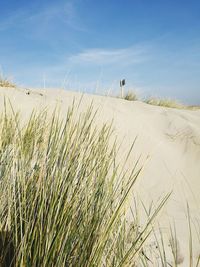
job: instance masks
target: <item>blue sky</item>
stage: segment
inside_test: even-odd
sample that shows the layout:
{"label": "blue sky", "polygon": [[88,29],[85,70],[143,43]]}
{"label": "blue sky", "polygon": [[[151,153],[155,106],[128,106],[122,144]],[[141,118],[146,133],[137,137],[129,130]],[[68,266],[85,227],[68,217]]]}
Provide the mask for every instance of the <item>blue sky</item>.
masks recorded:
{"label": "blue sky", "polygon": [[4,75],[11,77],[20,85],[35,87],[61,87],[84,91],[102,93],[107,92],[116,93],[119,89],[119,79],[126,78],[126,90],[132,89],[137,91],[142,96],[155,96],[175,98],[185,103],[192,104],[200,104],[200,0],[194,0],[64,0],[36,0],[32,1],[22,0],[8,0],[0,2],[1,13],[0,20],[0,68]]}

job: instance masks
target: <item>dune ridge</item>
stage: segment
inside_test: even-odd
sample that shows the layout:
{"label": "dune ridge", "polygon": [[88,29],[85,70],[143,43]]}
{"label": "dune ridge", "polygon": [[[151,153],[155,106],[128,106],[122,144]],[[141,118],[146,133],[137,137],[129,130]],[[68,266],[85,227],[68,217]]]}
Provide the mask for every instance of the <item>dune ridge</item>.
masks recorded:
{"label": "dune ridge", "polygon": [[[77,103],[81,100],[78,112],[85,110],[92,103],[94,110],[97,110],[96,123],[100,125],[106,122],[113,123],[114,134],[121,145],[119,153],[119,160],[123,160],[131,145],[135,138],[137,138],[133,151],[127,163],[127,168],[131,168],[140,156],[140,165],[144,167],[140,178],[137,183],[137,191],[136,195],[147,205],[156,201],[165,194],[172,192],[170,199],[163,211],[161,216],[160,223],[164,229],[170,222],[174,221],[177,227],[177,238],[180,248],[180,254],[183,258],[180,262],[180,266],[188,266],[188,258],[185,256],[188,250],[188,237],[186,233],[188,227],[186,217],[187,209],[187,202],[189,205],[192,219],[200,221],[200,163],[200,110],[183,110],[149,105],[145,103],[137,101],[132,102],[117,98],[85,94],[57,89],[45,89],[0,88],[0,111],[4,111],[4,103],[5,99],[9,100],[12,106],[15,111],[20,111],[21,116],[25,119],[30,116],[32,110],[39,111],[46,108],[52,112],[55,108],[59,109],[61,116],[65,117],[68,107],[73,104],[74,99]],[[194,254],[198,254],[200,250],[199,240],[195,240],[196,236],[194,239]]]}

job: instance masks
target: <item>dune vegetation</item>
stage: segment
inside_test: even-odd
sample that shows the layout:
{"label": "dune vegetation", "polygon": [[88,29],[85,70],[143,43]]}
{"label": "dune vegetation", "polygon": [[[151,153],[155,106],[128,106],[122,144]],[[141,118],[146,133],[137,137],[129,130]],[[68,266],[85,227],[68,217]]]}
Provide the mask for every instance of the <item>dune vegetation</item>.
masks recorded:
{"label": "dune vegetation", "polygon": [[138,99],[136,92],[135,94],[134,91],[129,91],[127,92],[126,92],[123,98],[126,100],[133,101],[137,101]]}
{"label": "dune vegetation", "polygon": [[[0,266],[70,266],[74,267],[95,266],[99,267],[146,266],[168,266],[169,261],[166,256],[164,240],[159,241],[155,235],[154,240],[159,257],[153,258],[154,248],[148,246],[147,240],[154,235],[154,224],[160,211],[167,201],[171,194],[162,197],[159,203],[146,209],[146,221],[141,223],[138,213],[137,202],[134,209],[130,207],[129,199],[133,192],[135,183],[139,178],[141,170],[137,162],[131,171],[125,170],[125,165],[130,153],[134,153],[134,144],[131,148],[124,162],[117,163],[117,154],[118,150],[117,141],[112,141],[112,125],[95,126],[95,114],[91,105],[85,112],[78,116],[75,103],[68,111],[65,120],[61,119],[57,110],[50,114],[45,110],[39,113],[33,112],[30,118],[25,122],[5,101],[5,110],[0,117],[0,256]],[[174,231],[171,232],[171,248],[173,259],[172,266],[178,266],[180,259]],[[192,256],[190,266],[198,266],[199,262],[192,265]]]}
{"label": "dune vegetation", "polygon": [[154,97],[147,98],[143,99],[140,99],[137,94],[133,91],[130,90],[124,94],[123,99],[130,101],[142,101],[146,103],[147,104],[158,106],[173,108],[183,109],[187,107],[175,100],[164,98],[165,99]]}
{"label": "dune vegetation", "polygon": [[116,157],[117,147],[115,143],[109,145],[109,138],[112,133],[112,127],[105,125],[98,131],[93,122],[95,114],[91,107],[77,119],[74,115],[74,106],[66,113],[66,120],[62,121],[56,112],[49,118],[46,111],[39,114],[33,113],[31,118],[24,124],[17,113],[5,111],[0,118],[0,252],[0,258],[1,266],[119,266],[133,266],[137,262],[146,260],[142,248],[144,243],[151,230],[151,224],[168,197],[166,196],[148,218],[144,227],[139,229],[139,223],[135,215],[130,224],[126,224],[126,204],[130,192],[133,188],[136,180],[141,172],[135,166],[129,174],[124,172],[116,163]]}
{"label": "dune vegetation", "polygon": [[0,87],[6,87],[15,88],[16,86],[17,85],[13,83],[10,79],[6,78],[1,75],[0,76]]}
{"label": "dune vegetation", "polygon": [[126,92],[124,96],[123,97],[124,100],[133,101],[141,101],[151,105],[157,106],[170,108],[183,109],[196,110],[200,108],[200,106],[197,106],[185,105],[176,100],[168,98],[148,97],[150,98],[148,98],[140,99],[137,94],[133,91],[128,90],[130,91]]}

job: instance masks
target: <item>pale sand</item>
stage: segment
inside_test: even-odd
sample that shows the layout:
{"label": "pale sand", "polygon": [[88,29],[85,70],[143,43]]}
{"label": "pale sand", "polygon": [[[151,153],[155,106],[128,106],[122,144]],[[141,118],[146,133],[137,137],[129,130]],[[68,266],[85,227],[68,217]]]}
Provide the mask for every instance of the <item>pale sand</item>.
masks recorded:
{"label": "pale sand", "polygon": [[[77,102],[83,97],[79,111],[84,110],[93,101],[94,110],[98,109],[98,113],[95,122],[101,125],[105,122],[111,122],[113,118],[114,134],[123,142],[120,150],[119,159],[123,160],[135,137],[138,136],[136,144],[126,166],[131,168],[141,154],[140,164],[144,164],[144,168],[140,177],[137,182],[136,187],[140,198],[144,201],[145,205],[150,205],[152,200],[156,203],[159,199],[172,190],[172,194],[160,217],[160,221],[163,231],[167,233],[167,228],[169,221],[175,221],[177,229],[177,237],[180,247],[180,257],[184,258],[179,266],[188,266],[189,255],[188,226],[186,215],[186,204],[189,204],[192,219],[200,221],[200,110],[193,111],[187,110],[182,110],[153,106],[140,102],[132,102],[110,97],[82,94],[73,92],[53,89],[45,90],[10,89],[4,88],[0,88],[0,110],[3,110],[4,97],[9,98],[15,111],[19,110],[24,118],[28,117],[34,108],[37,112],[46,107],[51,110],[58,106],[63,117],[65,116],[67,109],[72,104],[74,97]],[[194,259],[200,251],[200,242],[197,238],[196,232],[194,235]]]}

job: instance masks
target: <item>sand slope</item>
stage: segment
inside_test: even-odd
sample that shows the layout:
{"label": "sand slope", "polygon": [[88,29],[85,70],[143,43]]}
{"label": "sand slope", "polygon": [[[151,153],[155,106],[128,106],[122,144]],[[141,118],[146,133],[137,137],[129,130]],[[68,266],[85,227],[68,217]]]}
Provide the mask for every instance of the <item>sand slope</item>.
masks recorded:
{"label": "sand slope", "polygon": [[[138,158],[141,155],[140,163],[145,165],[141,176],[137,183],[137,191],[139,195],[148,206],[152,200],[156,201],[165,194],[172,191],[172,195],[161,216],[161,223],[164,230],[170,220],[175,222],[177,226],[177,237],[180,247],[180,266],[188,266],[188,226],[186,218],[186,202],[188,202],[193,220],[199,220],[200,212],[200,110],[193,111],[185,110],[179,110],[148,105],[141,102],[131,102],[115,98],[82,94],[54,89],[44,90],[12,89],[0,88],[0,110],[3,110],[3,106],[4,98],[9,98],[15,110],[20,110],[24,118],[28,117],[34,108],[36,111],[41,110],[46,107],[51,110],[58,106],[63,117],[65,116],[67,109],[72,103],[74,98],[78,101],[83,97],[79,111],[84,110],[93,101],[94,109],[98,109],[97,122],[100,125],[105,122],[109,122],[113,121],[114,132],[122,142],[119,159],[123,160],[135,137],[138,136],[133,152],[127,164],[130,169]],[[200,251],[200,241],[194,240],[194,258]]]}

